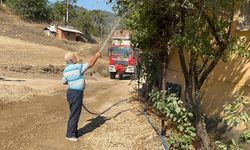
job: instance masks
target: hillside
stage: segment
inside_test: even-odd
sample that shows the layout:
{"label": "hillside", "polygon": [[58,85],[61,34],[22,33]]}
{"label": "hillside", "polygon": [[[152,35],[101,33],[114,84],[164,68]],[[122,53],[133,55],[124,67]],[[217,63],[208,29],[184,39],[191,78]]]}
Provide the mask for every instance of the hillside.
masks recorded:
{"label": "hillside", "polygon": [[114,13],[108,12],[109,11],[97,10],[101,12],[99,13],[101,13],[105,16],[104,19],[104,24],[110,28],[113,26],[116,21],[117,17]]}
{"label": "hillside", "polygon": [[[0,27],[1,25],[0,34],[0,40],[1,44],[0,51],[1,58],[0,65],[2,69],[12,70],[22,72],[19,68],[25,68],[29,70],[31,65],[33,71],[35,70],[39,70],[39,68],[45,68],[49,65],[59,67],[59,71],[65,64],[63,60],[63,56],[68,50],[76,52],[83,60],[87,61],[89,56],[93,55],[97,50],[99,46],[98,43],[96,44],[77,42],[74,41],[58,40],[52,37],[45,35],[42,31],[49,24],[41,24],[24,21],[17,16],[11,13],[7,8],[2,8],[1,6],[0,13]],[[99,68],[107,69],[101,65],[100,64]],[[102,60],[104,65],[106,61]],[[100,72],[105,72],[104,70]]]}
{"label": "hillside", "polygon": [[86,10],[84,11],[89,12],[91,17],[92,21],[95,21],[96,17],[98,17],[98,15],[101,15],[102,16],[104,28],[108,30],[113,26],[116,21],[117,17],[114,13],[108,11],[102,10],[87,10],[82,7],[75,6],[76,12],[78,13],[82,10]]}
{"label": "hillside", "polygon": [[44,28],[48,26],[48,24],[41,24],[30,22],[26,22],[24,21],[19,17],[15,15],[6,7],[7,8],[2,8],[2,6],[0,6],[0,25],[1,27],[0,32],[0,36],[4,36],[16,39],[18,39],[30,42],[43,44],[44,45],[53,46],[61,48],[68,50],[78,50],[82,43],[75,42],[69,41],[61,41],[54,39],[56,38],[46,36],[43,32],[42,32]]}

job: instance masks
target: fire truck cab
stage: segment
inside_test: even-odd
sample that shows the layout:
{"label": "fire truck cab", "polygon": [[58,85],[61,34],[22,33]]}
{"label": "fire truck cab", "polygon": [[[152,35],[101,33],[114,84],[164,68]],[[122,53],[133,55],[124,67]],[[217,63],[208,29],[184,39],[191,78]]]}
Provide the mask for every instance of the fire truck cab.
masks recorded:
{"label": "fire truck cab", "polygon": [[128,74],[132,75],[135,74],[135,67],[136,61],[135,63],[136,55],[136,51],[131,47],[131,43],[128,30],[117,30],[113,32],[112,39],[112,45],[110,49],[109,50],[109,68],[110,78],[114,80],[117,74],[119,75],[119,79],[123,79],[122,78],[124,74]]}

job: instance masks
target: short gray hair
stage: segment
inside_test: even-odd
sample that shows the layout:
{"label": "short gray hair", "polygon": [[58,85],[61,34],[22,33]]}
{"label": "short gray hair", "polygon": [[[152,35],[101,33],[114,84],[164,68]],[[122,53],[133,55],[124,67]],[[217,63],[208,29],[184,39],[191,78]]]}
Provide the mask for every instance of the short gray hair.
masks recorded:
{"label": "short gray hair", "polygon": [[68,63],[75,55],[75,54],[71,52],[67,52],[64,57],[66,62]]}

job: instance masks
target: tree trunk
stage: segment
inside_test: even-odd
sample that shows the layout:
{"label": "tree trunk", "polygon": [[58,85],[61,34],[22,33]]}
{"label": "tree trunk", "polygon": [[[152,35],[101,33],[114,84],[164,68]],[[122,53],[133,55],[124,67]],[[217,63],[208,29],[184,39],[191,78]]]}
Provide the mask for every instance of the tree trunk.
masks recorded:
{"label": "tree trunk", "polygon": [[[164,93],[165,91],[165,94],[167,94],[167,88],[166,90],[167,80],[167,76],[168,60],[168,54],[165,53],[167,52],[162,51],[164,52],[158,53],[161,55],[158,57],[162,58],[160,59],[162,63],[161,68],[161,77],[162,75],[161,84],[161,88]],[[162,99],[163,98],[164,100],[166,95],[163,95]]]}
{"label": "tree trunk", "polygon": [[201,110],[201,93],[200,89],[195,89],[195,124],[197,132],[197,136],[199,137],[201,141],[202,147],[203,150],[210,150],[210,139],[207,132]]}
{"label": "tree trunk", "polygon": [[187,104],[188,109],[191,111],[194,109],[192,109],[193,107],[192,92],[192,85],[190,85],[186,84],[185,87],[186,85],[184,92],[184,99]]}
{"label": "tree trunk", "polygon": [[69,19],[69,0],[66,0],[66,12],[65,21],[65,25],[68,25]]}
{"label": "tree trunk", "polygon": [[[166,62],[163,62],[162,65],[162,91],[165,92],[166,92],[166,66],[167,68]],[[165,98],[165,95],[163,94],[164,97],[162,98]]]}
{"label": "tree trunk", "polygon": [[[162,90],[164,94],[162,94],[162,99],[165,100],[167,92],[166,91],[166,65],[167,67],[166,62],[163,62],[162,65]],[[164,131],[165,127],[165,124],[164,115],[161,119],[161,135],[164,135],[165,133],[165,129]]]}

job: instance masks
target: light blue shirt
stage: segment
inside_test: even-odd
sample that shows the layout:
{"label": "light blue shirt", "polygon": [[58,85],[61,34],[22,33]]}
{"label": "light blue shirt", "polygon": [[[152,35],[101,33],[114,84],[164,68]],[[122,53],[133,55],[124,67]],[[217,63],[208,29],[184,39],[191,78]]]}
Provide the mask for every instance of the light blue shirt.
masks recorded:
{"label": "light blue shirt", "polygon": [[85,87],[85,82],[84,73],[88,68],[88,64],[86,63],[84,64],[68,64],[66,68],[64,69],[63,74],[63,83],[67,83],[68,85],[68,89],[77,90],[79,90],[84,91]]}

